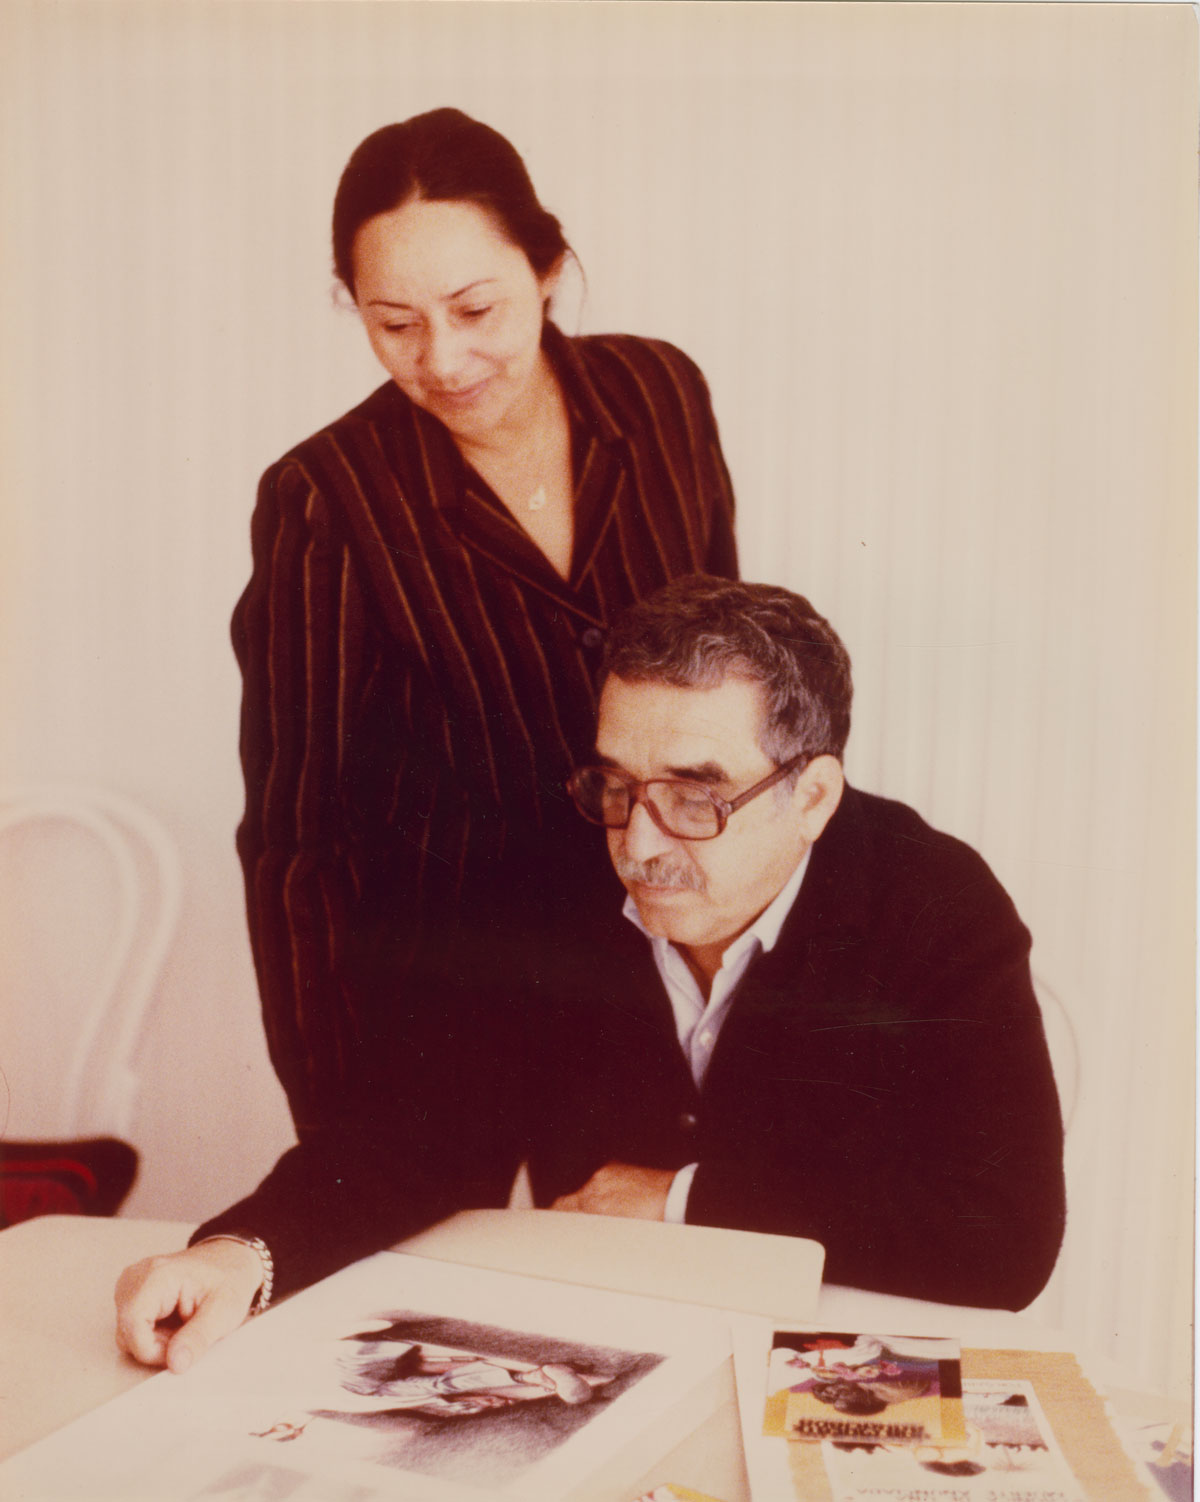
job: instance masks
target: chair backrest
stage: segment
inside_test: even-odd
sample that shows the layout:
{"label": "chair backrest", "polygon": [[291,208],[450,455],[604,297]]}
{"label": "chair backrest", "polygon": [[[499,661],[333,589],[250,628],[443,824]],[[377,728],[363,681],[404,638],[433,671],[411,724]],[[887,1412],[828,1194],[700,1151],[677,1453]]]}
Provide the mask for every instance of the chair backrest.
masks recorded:
{"label": "chair backrest", "polygon": [[0,1092],[0,1137],[41,1139],[99,1134],[128,1136],[137,1090],[133,1064],[140,1031],[178,920],[183,883],[176,847],[156,819],[128,799],[106,790],[73,786],[0,787]]}

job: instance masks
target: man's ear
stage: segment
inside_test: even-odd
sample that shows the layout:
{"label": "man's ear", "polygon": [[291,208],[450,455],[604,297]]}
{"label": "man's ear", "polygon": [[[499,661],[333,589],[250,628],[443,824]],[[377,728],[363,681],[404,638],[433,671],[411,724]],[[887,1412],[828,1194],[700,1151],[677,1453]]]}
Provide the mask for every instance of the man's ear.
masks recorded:
{"label": "man's ear", "polygon": [[824,754],[814,758],[799,776],[794,793],[800,813],[801,831],[806,841],[811,844],[821,835],[840,802],[845,784],[843,769],[839,760],[832,755]]}

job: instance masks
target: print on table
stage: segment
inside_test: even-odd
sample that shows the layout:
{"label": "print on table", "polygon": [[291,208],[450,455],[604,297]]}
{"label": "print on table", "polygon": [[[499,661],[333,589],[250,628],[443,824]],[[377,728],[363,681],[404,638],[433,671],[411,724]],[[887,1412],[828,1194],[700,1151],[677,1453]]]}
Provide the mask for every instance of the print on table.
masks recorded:
{"label": "print on table", "polygon": [[561,1445],[663,1361],[662,1355],[599,1346],[412,1311],[390,1311],[363,1322],[330,1346],[324,1389],[315,1393],[301,1413],[282,1413],[251,1431],[255,1437],[302,1453],[317,1443],[330,1424],[357,1426],[371,1435],[372,1463],[456,1481],[497,1483],[510,1481]]}
{"label": "print on table", "polygon": [[966,1379],[963,1398],[967,1433],[962,1445],[920,1445],[912,1447],[834,1441],[824,1448],[826,1466],[837,1502],[886,1496],[900,1502],[911,1496],[932,1502],[943,1497],[959,1502],[1083,1502],[1082,1495],[1056,1443],[1030,1382],[1019,1380]]}
{"label": "print on table", "polygon": [[965,1437],[962,1412],[960,1351],[957,1341],[825,1331],[775,1331],[769,1360],[764,1434],[809,1441],[845,1439],[881,1443],[961,1442]]}

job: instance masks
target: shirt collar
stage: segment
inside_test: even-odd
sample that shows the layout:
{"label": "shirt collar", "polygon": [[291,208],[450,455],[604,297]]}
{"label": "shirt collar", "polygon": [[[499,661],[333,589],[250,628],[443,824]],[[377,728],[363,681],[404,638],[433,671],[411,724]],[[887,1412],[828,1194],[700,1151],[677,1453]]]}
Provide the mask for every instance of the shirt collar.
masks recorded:
{"label": "shirt collar", "polygon": [[[723,955],[721,969],[725,968],[753,946],[758,945],[765,952],[769,952],[776,944],[785,921],[796,899],[809,864],[812,850],[811,844],[790,877],[775,897],[754,921],[728,948]],[[670,940],[650,934],[643,923],[632,897],[627,894],[622,911],[624,917],[649,939],[656,950],[668,948]]]}

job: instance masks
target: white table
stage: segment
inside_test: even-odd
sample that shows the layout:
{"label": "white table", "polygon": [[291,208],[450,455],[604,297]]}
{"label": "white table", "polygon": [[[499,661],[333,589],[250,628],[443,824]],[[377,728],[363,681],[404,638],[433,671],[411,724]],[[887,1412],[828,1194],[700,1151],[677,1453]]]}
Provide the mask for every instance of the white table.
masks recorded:
{"label": "white table", "polygon": [[[401,1245],[399,1250],[450,1261],[678,1299],[840,1328],[957,1335],[969,1344],[1060,1349],[1064,1342],[1019,1315],[957,1308],[833,1287],[822,1288],[814,1312],[801,1308],[795,1292],[812,1273],[804,1264],[804,1244],[777,1237],[547,1212],[549,1211],[467,1211]],[[0,1233],[0,1458],[16,1452],[152,1375],[118,1351],[114,1341],[112,1290],[120,1270],[140,1257],[184,1247],[192,1226],[171,1222],[45,1216]],[[670,1480],[711,1493],[725,1502],[749,1502],[730,1366],[714,1413],[706,1408],[697,1432],[645,1474],[644,1489]]]}

